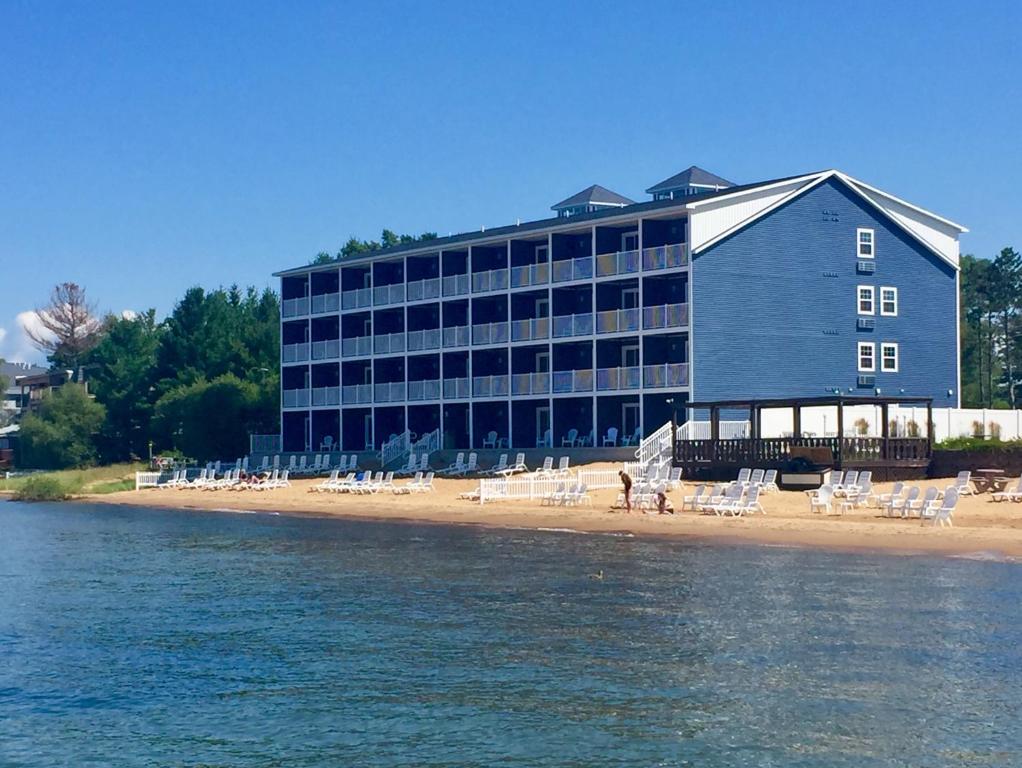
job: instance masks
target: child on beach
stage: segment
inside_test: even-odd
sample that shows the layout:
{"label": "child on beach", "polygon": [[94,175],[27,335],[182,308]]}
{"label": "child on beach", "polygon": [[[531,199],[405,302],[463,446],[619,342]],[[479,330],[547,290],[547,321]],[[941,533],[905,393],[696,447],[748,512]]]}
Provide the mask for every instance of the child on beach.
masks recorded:
{"label": "child on beach", "polygon": [[626,512],[631,513],[631,506],[630,493],[632,486],[632,480],[629,474],[623,470],[620,470],[618,474],[621,479],[623,486],[623,494],[626,507]]}

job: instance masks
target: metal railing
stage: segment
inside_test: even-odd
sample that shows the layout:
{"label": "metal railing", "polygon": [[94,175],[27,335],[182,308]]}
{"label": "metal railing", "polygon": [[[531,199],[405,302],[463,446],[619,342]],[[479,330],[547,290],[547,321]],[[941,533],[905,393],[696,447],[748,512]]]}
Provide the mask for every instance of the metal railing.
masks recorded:
{"label": "metal railing", "polygon": [[333,386],[331,387],[320,387],[311,389],[311,402],[312,406],[335,406],[340,404],[340,386]]}
{"label": "metal railing", "polygon": [[635,332],[639,330],[640,324],[640,310],[635,308],[600,311],[596,313],[596,333],[629,332]]}
{"label": "metal railing", "polygon": [[311,314],[317,314],[335,312],[339,311],[340,299],[340,294],[336,292],[332,293],[315,295],[311,296]]}
{"label": "metal railing", "polygon": [[645,466],[651,461],[670,456],[673,450],[674,437],[672,433],[672,422],[667,422],[648,437],[641,440],[639,447],[635,450],[635,455],[641,465]]}
{"label": "metal railing", "polygon": [[407,385],[407,401],[436,400],[440,399],[441,387],[441,382],[438,378],[437,380],[427,380],[409,381]]}
{"label": "metal railing", "polygon": [[508,272],[507,268],[501,268],[480,272],[476,272],[472,274],[472,292],[483,292],[497,290],[506,290],[508,287]]}
{"label": "metal railing", "polygon": [[401,352],[405,352],[405,334],[401,332],[386,334],[378,334],[373,336],[373,349],[375,354],[385,354]]}
{"label": "metal railing", "polygon": [[511,268],[511,287],[517,287],[545,284],[549,282],[550,278],[550,265],[546,262],[541,263],[517,266]]}
{"label": "metal railing", "polygon": [[642,369],[638,366],[625,367],[602,368],[597,370],[596,387],[597,391],[620,390],[629,390],[641,388],[642,378]]}
{"label": "metal railing", "polygon": [[468,398],[470,394],[470,380],[466,377],[460,378],[447,378],[443,380],[443,397],[446,399],[455,399]]}
{"label": "metal railing", "polygon": [[553,317],[553,338],[559,338],[584,335],[591,335],[593,332],[593,315],[590,313],[558,316]]}
{"label": "metal railing", "polygon": [[393,402],[400,402],[405,400],[406,386],[404,381],[399,382],[392,382],[376,383],[374,386],[374,402],[380,403]]}
{"label": "metal railing", "polygon": [[287,363],[304,362],[309,360],[309,356],[310,346],[308,342],[282,345],[281,350],[281,358],[283,363]]}
{"label": "metal railing", "polygon": [[689,368],[687,363],[666,363],[668,364],[647,365],[643,367],[643,383],[646,388],[688,386],[688,372]]}
{"label": "metal railing", "polygon": [[640,269],[640,254],[638,250],[630,250],[598,255],[596,259],[596,277],[624,274],[638,273]]}
{"label": "metal railing", "polygon": [[305,315],[309,314],[309,297],[299,297],[301,298],[286,299],[281,302],[281,318],[287,318]]}
{"label": "metal railing", "polygon": [[367,287],[366,288],[344,291],[341,294],[341,306],[344,310],[369,307],[372,305],[372,289]]}
{"label": "metal railing", "polygon": [[372,354],[372,336],[361,336],[357,337],[345,338],[341,340],[341,349],[342,357],[363,356]]}
{"label": "metal railing", "polygon": [[554,393],[581,392],[589,392],[593,390],[594,381],[593,370],[589,369],[579,369],[581,370],[561,371],[554,371],[552,377],[552,389]]}
{"label": "metal railing", "polygon": [[441,282],[440,278],[429,278],[407,283],[407,301],[415,301],[440,297],[441,291]]}
{"label": "metal railing", "polygon": [[472,395],[478,397],[492,397],[507,396],[509,393],[509,375],[495,375],[474,377],[472,381]]}
{"label": "metal railing", "polygon": [[552,265],[552,283],[584,279],[588,279],[593,277],[593,260],[591,256],[586,256],[567,260],[554,261]]}
{"label": "metal railing", "polygon": [[550,318],[537,318],[514,320],[511,323],[511,341],[519,341],[545,339],[549,338],[550,332]]}
{"label": "metal railing", "polygon": [[643,329],[650,329],[674,327],[684,327],[688,325],[688,303],[677,303],[643,308]]}
{"label": "metal railing", "polygon": [[372,402],[372,384],[361,384],[359,385],[345,385],[342,389],[342,401],[344,405],[353,404],[367,404]]}
{"label": "metal railing", "polygon": [[250,442],[249,454],[272,454],[281,452],[281,434],[250,434],[249,438]]}
{"label": "metal railing", "polygon": [[340,356],[340,339],[334,339],[330,340],[316,341],[311,343],[311,360],[335,359]]}
{"label": "metal railing", "polygon": [[550,394],[550,372],[534,372],[532,373],[512,374],[511,381],[511,395],[529,395]]}
{"label": "metal railing", "polygon": [[497,322],[493,323],[472,325],[472,344],[488,344],[507,343],[509,336],[509,324],[506,322]]}
{"label": "metal railing", "polygon": [[309,389],[292,389],[282,391],[282,404],[284,408],[309,407]]}
{"label": "metal railing", "polygon": [[681,243],[645,248],[642,252],[642,266],[644,271],[652,271],[685,266],[688,261],[687,247],[685,243]]}
{"label": "metal railing", "polygon": [[405,287],[403,283],[396,283],[387,285],[377,286],[373,288],[373,306],[379,306],[403,302],[405,298]]}
{"label": "metal railing", "polygon": [[417,456],[428,455],[433,452],[440,450],[441,444],[441,434],[439,428],[422,435],[410,446],[410,451],[414,452]]}
{"label": "metal railing", "polygon": [[437,328],[407,332],[407,350],[410,351],[437,349],[441,347],[441,329]]}
{"label": "metal railing", "polygon": [[469,326],[453,326],[443,328],[443,347],[448,347],[467,346],[470,342],[470,330]]}
{"label": "metal railing", "polygon": [[411,441],[411,436],[410,431],[406,430],[400,434],[394,436],[382,443],[379,455],[381,465],[385,466],[396,460],[401,458],[407,455],[410,449]]}
{"label": "metal railing", "polygon": [[442,279],[442,295],[446,297],[468,294],[470,291],[470,276],[466,273],[444,276]]}

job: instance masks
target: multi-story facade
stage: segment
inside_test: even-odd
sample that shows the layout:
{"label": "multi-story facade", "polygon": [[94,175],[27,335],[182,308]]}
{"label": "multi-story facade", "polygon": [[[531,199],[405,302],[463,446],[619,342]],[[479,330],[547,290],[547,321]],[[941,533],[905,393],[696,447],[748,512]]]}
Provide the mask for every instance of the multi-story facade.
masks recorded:
{"label": "multi-story facade", "polygon": [[601,445],[611,427],[622,437],[654,431],[697,395],[700,400],[809,396],[845,391],[934,397],[936,405],[958,405],[958,237],[964,228],[834,170],[739,186],[694,167],[648,189],[654,200],[636,203],[596,185],[554,206],[556,218],[409,244],[326,264],[281,271],[282,445],[286,451],[317,450],[327,440],[352,451],[380,446],[392,433],[441,431],[445,448],[481,448],[491,434],[510,447],[533,447],[549,433],[555,447],[574,429]]}

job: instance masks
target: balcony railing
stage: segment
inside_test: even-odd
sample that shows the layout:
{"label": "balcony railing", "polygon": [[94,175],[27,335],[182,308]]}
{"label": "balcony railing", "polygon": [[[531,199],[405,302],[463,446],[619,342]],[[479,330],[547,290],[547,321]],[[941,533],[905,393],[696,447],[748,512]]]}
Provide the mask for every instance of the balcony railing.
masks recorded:
{"label": "balcony railing", "polygon": [[454,326],[443,328],[443,348],[451,347],[466,346],[470,344],[470,330],[469,326]]}
{"label": "balcony railing", "polygon": [[574,280],[587,279],[592,278],[593,274],[593,262],[592,257],[586,256],[573,259],[554,261],[552,267],[552,282],[556,283]]}
{"label": "balcony railing", "polygon": [[470,293],[470,277],[467,273],[444,276],[442,279],[442,293],[443,297],[463,295]]}
{"label": "balcony railing", "polygon": [[494,322],[496,323],[478,324],[472,326],[472,344],[490,344],[507,343],[509,335],[509,324],[506,322]]}
{"label": "balcony railing", "polygon": [[549,338],[550,332],[550,318],[532,318],[528,319],[515,320],[511,322],[511,341],[521,341],[543,339]]}
{"label": "balcony railing", "polygon": [[282,363],[288,363],[304,362],[309,360],[309,343],[305,342],[306,343],[288,344],[282,345],[281,349]]}
{"label": "balcony railing", "polygon": [[441,329],[435,328],[407,332],[407,347],[408,351],[417,351],[422,350],[437,349],[441,347]]}
{"label": "balcony railing", "polygon": [[286,299],[281,302],[281,314],[282,318],[286,318],[300,316],[309,314],[309,297],[299,297],[301,298]]}
{"label": "balcony railing", "polygon": [[497,290],[506,290],[508,287],[508,270],[504,268],[480,272],[472,273],[472,288],[473,292],[483,292]]}
{"label": "balcony railing", "polygon": [[688,325],[688,307],[686,303],[677,303],[643,308],[643,329],[653,329],[675,327],[684,327]]}
{"label": "balcony railing", "polygon": [[666,363],[668,364],[647,365],[643,367],[643,383],[646,388],[681,387],[688,385],[688,374],[689,368],[687,363]]}
{"label": "balcony railing", "polygon": [[311,400],[312,406],[336,406],[340,404],[340,386],[334,386],[332,387],[320,387],[311,389]]}
{"label": "balcony railing", "polygon": [[342,357],[364,356],[372,354],[372,336],[361,336],[359,337],[345,338],[341,340],[341,347]]}
{"label": "balcony railing", "polygon": [[333,339],[331,340],[316,341],[311,343],[311,358],[314,360],[335,359],[340,356],[340,339]]}
{"label": "balcony railing", "polygon": [[635,332],[639,330],[640,312],[638,308],[610,310],[597,312],[596,319],[596,333],[629,332]]}
{"label": "balcony railing", "polygon": [[559,338],[586,335],[591,335],[593,331],[593,317],[591,313],[557,316],[553,318],[553,338]]}
{"label": "balcony railing", "polygon": [[446,399],[459,399],[468,398],[470,393],[470,380],[466,377],[460,378],[447,378],[443,380],[443,397]]}
{"label": "balcony railing", "polygon": [[311,314],[318,314],[336,312],[339,310],[340,298],[340,293],[333,293],[314,295],[311,298]]}
{"label": "balcony railing", "polygon": [[378,403],[397,402],[401,402],[405,400],[405,393],[406,391],[405,382],[394,382],[376,383],[374,386],[374,401]]}
{"label": "balcony railing", "polygon": [[440,278],[430,278],[407,283],[407,301],[415,301],[436,298],[440,296],[441,290],[441,282]]}
{"label": "balcony railing", "polygon": [[511,287],[521,287],[533,285],[539,285],[548,283],[550,279],[550,265],[546,262],[534,264],[511,267]]}
{"label": "balcony railing", "polygon": [[530,395],[549,394],[550,390],[550,372],[533,372],[535,373],[512,374],[511,381],[511,391],[512,395]]}
{"label": "balcony railing", "polygon": [[474,377],[472,381],[472,392],[474,397],[494,397],[507,396],[509,392],[509,375],[494,375]]}
{"label": "balcony railing", "polygon": [[341,306],[343,310],[370,307],[372,304],[372,288],[363,288],[361,289],[343,291],[341,294]]}
{"label": "balcony railing", "polygon": [[373,335],[373,349],[375,354],[384,354],[405,352],[405,334],[401,332],[386,334]]}
{"label": "balcony railing", "polygon": [[686,243],[681,243],[645,248],[642,252],[642,265],[644,271],[653,271],[685,266],[688,260]]}
{"label": "balcony railing", "polygon": [[627,367],[603,368],[597,370],[596,387],[598,391],[639,389],[641,387],[642,373],[641,368],[637,366]]}
{"label": "balcony railing", "polygon": [[409,381],[407,387],[407,401],[440,400],[441,382],[438,378],[437,380],[429,380]]}
{"label": "balcony railing", "polygon": [[403,302],[405,298],[405,288],[404,283],[397,283],[387,285],[377,286],[373,288],[373,302],[374,306],[379,306]]}
{"label": "balcony railing", "polygon": [[552,377],[552,388],[554,393],[585,392],[590,392],[593,390],[594,380],[593,371],[590,369],[580,369],[582,370],[560,371],[554,371]]}
{"label": "balcony railing", "polygon": [[347,385],[342,388],[342,401],[344,405],[355,404],[367,404],[372,402],[372,384],[362,384],[360,385]]}
{"label": "balcony railing", "polygon": [[625,274],[632,274],[640,271],[640,255],[638,249],[598,255],[596,259],[596,273],[597,277]]}
{"label": "balcony railing", "polygon": [[288,408],[309,407],[309,395],[310,391],[307,389],[294,389],[282,391],[282,403],[284,408]]}

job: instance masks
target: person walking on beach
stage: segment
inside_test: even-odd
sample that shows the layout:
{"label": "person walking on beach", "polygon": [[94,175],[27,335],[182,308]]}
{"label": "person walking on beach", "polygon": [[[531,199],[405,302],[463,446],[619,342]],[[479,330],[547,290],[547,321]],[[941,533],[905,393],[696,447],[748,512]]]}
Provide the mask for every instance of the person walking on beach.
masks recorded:
{"label": "person walking on beach", "polygon": [[618,474],[621,479],[623,486],[623,494],[627,513],[631,513],[631,505],[630,494],[632,486],[632,480],[629,474],[625,470],[620,470]]}

